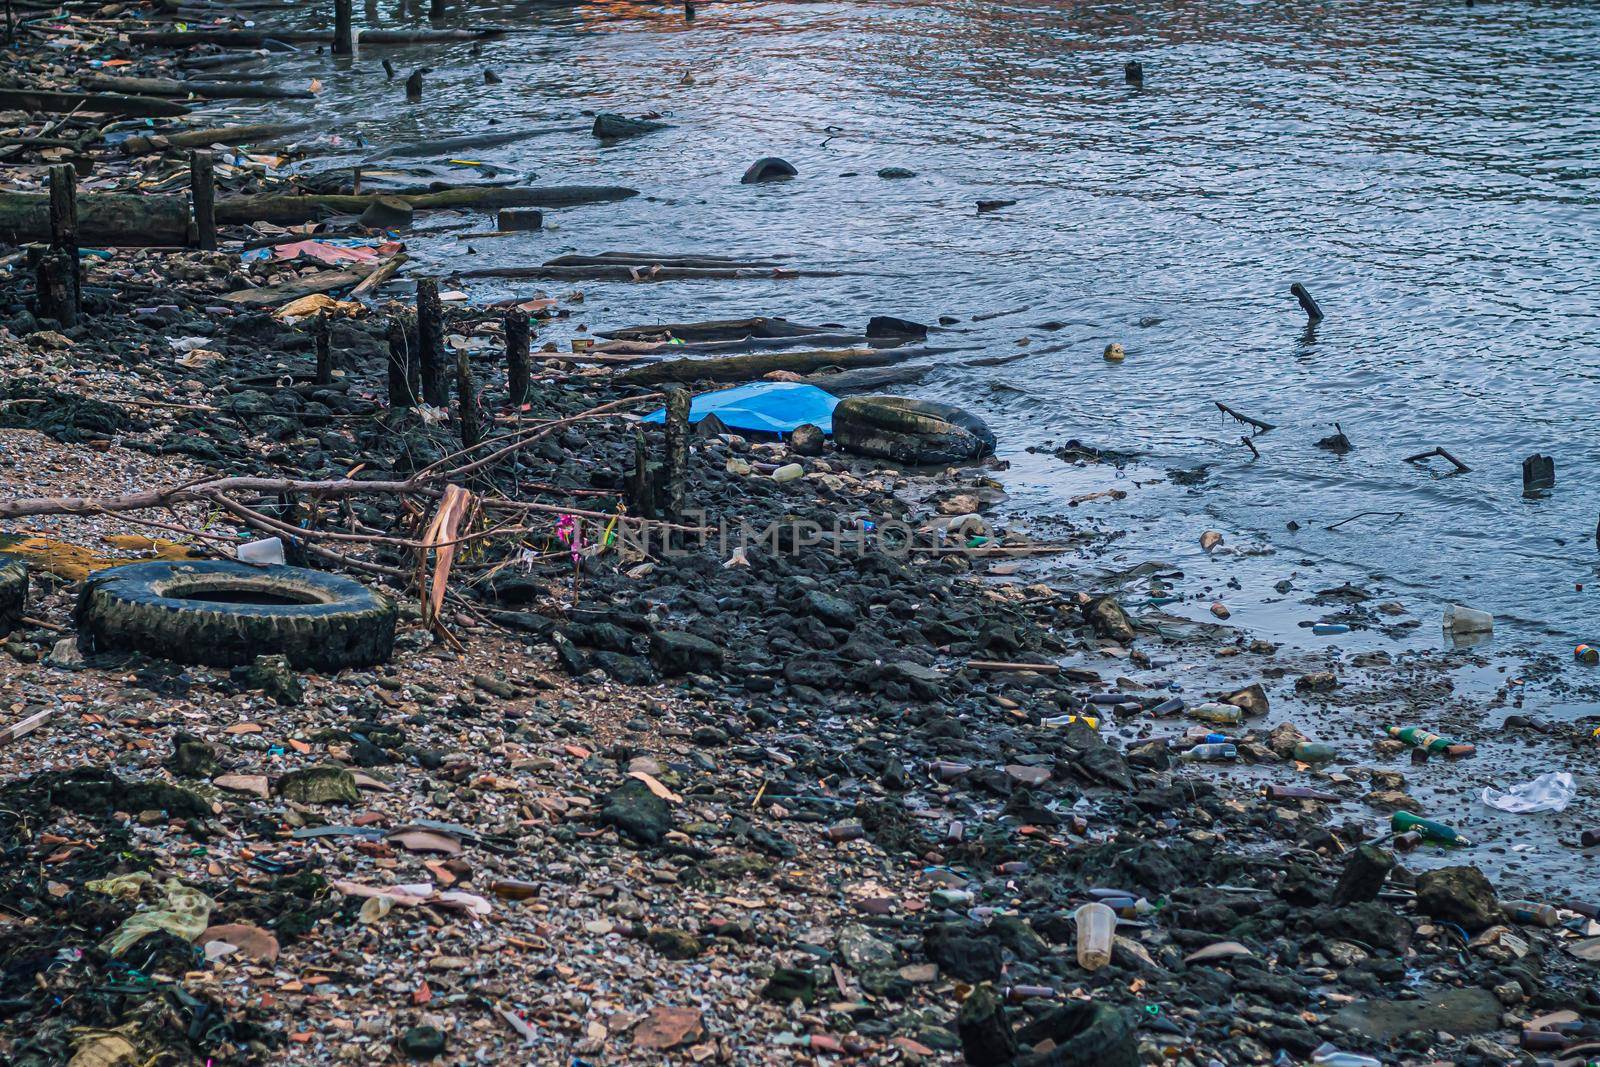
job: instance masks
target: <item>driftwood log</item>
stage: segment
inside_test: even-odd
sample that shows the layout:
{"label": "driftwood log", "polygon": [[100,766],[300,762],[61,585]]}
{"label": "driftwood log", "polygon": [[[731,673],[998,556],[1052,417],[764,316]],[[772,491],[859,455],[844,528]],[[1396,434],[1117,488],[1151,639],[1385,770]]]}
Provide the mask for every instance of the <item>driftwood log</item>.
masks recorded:
{"label": "driftwood log", "polygon": [[316,293],[326,293],[357,285],[374,271],[370,265],[361,265],[347,270],[327,271],[269,286],[241,290],[224,295],[220,299],[228,303],[248,307],[269,307]]}
{"label": "driftwood log", "polygon": [[235,98],[295,99],[311,99],[315,94],[305,89],[294,89],[268,84],[225,81],[191,81],[174,79],[101,76],[87,80],[85,87],[100,92],[143,95],[157,97],[183,97],[192,96],[212,99]]}
{"label": "driftwood log", "polygon": [[224,224],[245,224],[260,221],[291,223],[315,220],[325,213],[359,215],[379,199],[397,199],[406,202],[414,209],[443,209],[448,208],[490,210],[516,206],[567,206],[615,201],[637,195],[637,190],[614,186],[548,186],[544,187],[478,188],[451,189],[427,194],[315,195],[310,196],[262,195],[219,199],[217,206],[217,220]]}
{"label": "driftwood log", "polygon": [[807,374],[829,367],[852,368],[884,366],[917,356],[929,355],[941,350],[915,346],[911,348],[875,349],[809,350],[716,358],[672,360],[634,368],[621,374],[618,380],[634,384],[683,383],[702,381],[734,382],[755,380],[775,371],[788,371],[800,374]]}
{"label": "driftwood log", "polygon": [[268,140],[290,134],[306,128],[303,124],[257,124],[227,127],[216,127],[198,130],[175,130],[163,133],[138,134],[129,138],[121,144],[122,151],[129,155],[139,155],[173,149],[202,148],[214,145],[239,145]]}
{"label": "driftwood log", "polygon": [[92,113],[132,117],[175,117],[187,114],[190,109],[175,101],[144,96],[109,93],[80,93],[17,89],[0,89],[0,109],[60,113]]}
{"label": "driftwood log", "polygon": [[[180,195],[148,195],[105,193],[86,193],[77,196],[79,243],[91,246],[187,246],[191,241],[191,224],[188,197]],[[0,192],[0,242],[19,244],[50,239],[50,196],[45,193]]]}
{"label": "driftwood log", "polygon": [[[175,48],[206,44],[245,49],[259,47],[270,39],[290,43],[333,44],[333,31],[267,30],[212,30],[198,29],[186,31],[135,31],[128,35],[131,43],[147,46]],[[356,35],[360,45],[393,45],[476,40],[503,34],[504,30],[496,26],[471,29],[403,30],[364,29]]]}

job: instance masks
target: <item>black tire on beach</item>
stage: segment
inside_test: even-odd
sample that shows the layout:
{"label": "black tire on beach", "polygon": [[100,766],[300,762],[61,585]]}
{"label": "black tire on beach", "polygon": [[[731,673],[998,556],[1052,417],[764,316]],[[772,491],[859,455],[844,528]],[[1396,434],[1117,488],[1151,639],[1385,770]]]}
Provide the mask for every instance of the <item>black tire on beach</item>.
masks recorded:
{"label": "black tire on beach", "polygon": [[951,405],[892,396],[847,397],[838,404],[833,413],[833,432],[836,443],[848,451],[910,465],[957,463],[979,458],[994,449],[995,439],[986,424],[975,415]]}
{"label": "black tire on beach", "polygon": [[1038,1044],[1047,1037],[1056,1044],[1047,1052],[1023,1056],[1015,1061],[1014,1067],[1141,1067],[1137,1046],[1131,1027],[1122,1012],[1105,1005],[1082,1003],[1065,1006],[1048,1013],[1020,1031],[1019,1040],[1025,1045]]}
{"label": "black tire on beach", "polygon": [[28,571],[25,563],[0,557],[0,637],[7,633],[17,625],[24,611],[28,588]]}
{"label": "black tire on beach", "polygon": [[392,653],[398,608],[389,598],[345,577],[289,566],[258,568],[230,561],[149,562],[108,569],[89,578],[80,595],[75,614],[82,651],[133,650],[182,662],[222,666],[249,664],[259,655],[284,654],[294,667],[330,671],[385,662]]}

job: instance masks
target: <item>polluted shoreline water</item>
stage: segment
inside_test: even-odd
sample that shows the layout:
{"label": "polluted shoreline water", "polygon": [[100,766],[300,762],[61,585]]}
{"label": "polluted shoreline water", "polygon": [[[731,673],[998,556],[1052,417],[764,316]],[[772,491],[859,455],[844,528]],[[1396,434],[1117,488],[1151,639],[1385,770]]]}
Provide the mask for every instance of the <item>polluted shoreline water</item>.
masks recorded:
{"label": "polluted shoreline water", "polygon": [[[130,19],[107,37],[64,12],[27,20],[23,35],[64,58],[11,52],[25,95],[5,189],[49,194],[8,226],[38,245],[8,256],[1,452],[15,486],[0,498],[0,841],[10,858],[0,958],[31,991],[11,1002],[0,1039],[11,1062],[521,1058],[619,1062],[1376,1062],[1396,1047],[1463,1063],[1509,1063],[1515,1046],[1583,1063],[1599,1015],[1593,863],[1595,682],[1572,648],[1589,558],[1551,553],[1563,593],[1520,608],[1529,587],[1499,574],[1586,506],[1562,441],[1497,438],[1492,390],[1481,389],[1470,435],[1459,412],[1429,417],[1437,365],[1388,353],[1393,381],[1372,377],[1372,342],[1417,345],[1380,285],[1355,278],[1364,254],[1283,258],[1260,221],[1306,206],[1268,192],[1308,161],[1269,156],[1312,131],[1344,94],[1353,113],[1390,100],[1339,66],[1359,56],[1390,94],[1410,85],[1388,35],[1430,43],[1434,80],[1469,79],[1488,47],[1510,76],[1547,35],[1595,32],[1584,10],[1561,6],[1430,16],[1381,7],[1335,24],[1012,7],[982,26],[958,4],[479,7],[382,24],[352,61],[319,54],[330,11]],[[1585,315],[1581,292],[1531,330],[1482,338],[1466,378],[1548,398],[1550,368],[1537,359],[1475,378],[1506,338],[1581,352],[1563,332]],[[765,437],[689,425],[695,408],[754,378],[730,419],[782,418],[801,389],[830,384],[851,398],[809,416],[823,425]],[[97,205],[132,192],[153,224],[193,225],[219,251],[140,250]],[[1472,557],[1460,547],[1504,533],[1517,484],[1495,482],[1534,450],[1558,456],[1550,495],[1518,504],[1532,531]],[[183,70],[242,73],[244,105],[195,102],[182,117],[149,93]],[[1528,307],[1552,297],[1512,217],[1468,249],[1521,272]],[[1046,143],[1135,130],[1149,159],[1097,171]],[[1158,133],[1177,116],[1205,117],[1191,148],[1260,139],[1211,170]],[[1339,185],[1323,231],[1374,223],[1372,193]],[[1581,169],[1547,175],[1557,216],[1587,205]],[[1224,70],[1240,111],[1185,93],[1202,71]],[[211,156],[173,131],[258,124]],[[162,116],[104,128],[65,110],[93,105]],[[1309,26],[1289,85],[1255,79]],[[1442,346],[1495,316],[1426,323]],[[233,563],[275,537],[291,566]],[[1312,73],[1341,85],[1284,117]]]}

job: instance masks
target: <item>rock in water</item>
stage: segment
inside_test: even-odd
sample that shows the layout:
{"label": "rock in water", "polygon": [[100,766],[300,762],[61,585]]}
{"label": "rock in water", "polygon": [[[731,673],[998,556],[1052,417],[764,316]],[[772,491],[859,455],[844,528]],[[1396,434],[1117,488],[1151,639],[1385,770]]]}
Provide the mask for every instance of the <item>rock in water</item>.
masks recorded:
{"label": "rock in water", "polygon": [[1434,918],[1458,924],[1470,932],[1477,932],[1501,921],[1503,916],[1494,887],[1478,868],[1463,865],[1442,868],[1424,873],[1418,877],[1416,905],[1419,911]]}
{"label": "rock in water", "polygon": [[385,230],[409,228],[413,223],[414,211],[409,202],[398,197],[378,197],[372,201],[359,217],[360,225],[372,229],[381,229]]}
{"label": "rock in water", "polygon": [[592,128],[593,136],[604,139],[620,139],[638,136],[662,129],[669,128],[669,124],[652,120],[634,119],[612,113],[598,113]]}
{"label": "rock in water", "polygon": [[869,320],[865,333],[868,338],[926,340],[928,333],[928,327],[919,323],[891,316],[874,316]]}
{"label": "rock in water", "polygon": [[345,769],[336,765],[326,764],[306,768],[285,774],[276,785],[280,795],[289,800],[308,805],[335,803],[353,804],[359,802],[359,793],[353,776]]}
{"label": "rock in water", "polygon": [[841,401],[833,413],[834,443],[846,451],[910,465],[959,463],[974,460],[994,451],[994,436],[985,423],[975,415],[952,405],[892,396],[854,396]]}
{"label": "rock in water", "polygon": [[1084,615],[1098,634],[1124,644],[1131,643],[1135,637],[1135,632],[1130,619],[1115,597],[1107,595],[1093,599],[1084,608]]}
{"label": "rock in water", "polygon": [[793,165],[778,157],[762,157],[750,166],[742,176],[741,184],[754,184],[786,179],[796,177],[799,173]]}
{"label": "rock in water", "polygon": [[600,815],[601,822],[616,829],[626,836],[642,844],[657,845],[672,827],[671,809],[667,801],[654,795],[644,782],[631,779],[606,796]]}
{"label": "rock in water", "polygon": [[881,179],[889,180],[906,179],[915,177],[915,172],[909,169],[901,167],[888,167],[880,169],[876,175]]}

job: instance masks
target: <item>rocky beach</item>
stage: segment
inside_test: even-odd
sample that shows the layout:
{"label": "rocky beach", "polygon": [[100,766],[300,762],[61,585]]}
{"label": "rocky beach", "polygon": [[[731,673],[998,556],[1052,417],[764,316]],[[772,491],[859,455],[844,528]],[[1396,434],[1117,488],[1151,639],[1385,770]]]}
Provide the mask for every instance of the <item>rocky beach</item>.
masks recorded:
{"label": "rocky beach", "polygon": [[[1377,567],[1336,566],[1217,519],[1205,499],[1225,473],[1150,467],[1055,420],[1026,439],[921,381],[953,361],[998,375],[1067,326],[1044,309],[912,311],[859,300],[794,314],[808,285],[854,286],[854,270],[746,241],[713,249],[651,225],[638,253],[587,244],[586,219],[658,211],[668,179],[593,166],[541,179],[475,158],[499,146],[558,138],[605,147],[669,134],[680,116],[541,99],[543,121],[374,140],[316,121],[322,103],[356,78],[429,106],[435,48],[486,93],[513,76],[482,56],[499,41],[545,46],[537,18],[515,11],[353,12],[349,6],[206,2],[95,5],[13,1],[0,84],[0,1061],[21,1067],[282,1063],[1202,1065],[1593,1064],[1600,1056],[1600,820],[1595,820],[1600,687],[1565,637],[1485,620]],[[1162,516],[1157,551],[1115,508],[1142,493],[1188,494],[1193,511]],[[805,167],[754,153],[728,164],[728,190],[807,181]],[[1273,426],[1221,403],[1229,448],[1271,449]],[[495,257],[491,249],[551,231],[581,251]],[[1029,338],[1000,347],[980,331],[1007,315],[1026,318]],[[1048,466],[1072,491],[1051,500],[1017,487]],[[674,27],[754,4],[662,9]],[[1086,359],[1111,370],[1142,353],[1096,341]],[[962,209],[993,216],[1014,201],[1002,189]],[[670,315],[637,315],[642,289]]]}

